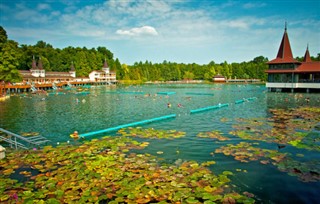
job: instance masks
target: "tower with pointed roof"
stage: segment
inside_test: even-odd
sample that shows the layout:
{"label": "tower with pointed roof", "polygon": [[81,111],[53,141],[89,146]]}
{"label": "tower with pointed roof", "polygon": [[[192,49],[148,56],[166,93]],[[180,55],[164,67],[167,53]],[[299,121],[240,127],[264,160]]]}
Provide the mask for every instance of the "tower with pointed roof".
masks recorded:
{"label": "tower with pointed roof", "polygon": [[269,69],[265,72],[268,74],[268,80],[266,86],[269,91],[289,91],[293,92],[296,90],[304,90],[307,92],[313,91],[314,92],[320,92],[320,62],[313,62],[310,57],[309,46],[307,48],[304,58],[302,62],[297,61],[293,56],[288,35],[287,28],[286,23],[284,32],[276,58],[268,62]]}
{"label": "tower with pointed roof", "polygon": [[69,73],[71,77],[76,78],[76,72],[73,61],[72,62],[70,68],[70,69]]}
{"label": "tower with pointed roof", "polygon": [[31,69],[37,69],[36,60],[35,61],[35,56],[33,55],[32,65]]}
{"label": "tower with pointed roof", "polygon": [[312,62],[309,51],[309,50],[308,46],[309,47],[307,44],[307,48],[305,53],[303,62]]}
{"label": "tower with pointed roof", "polygon": [[106,57],[103,65],[102,70],[103,71],[107,74],[109,74],[110,71],[109,66],[107,62]]}
{"label": "tower with pointed roof", "polygon": [[30,71],[32,76],[37,77],[45,77],[45,69],[44,71],[43,66],[42,62],[41,57],[39,57],[38,66],[36,60],[34,55],[33,54],[32,65]]}

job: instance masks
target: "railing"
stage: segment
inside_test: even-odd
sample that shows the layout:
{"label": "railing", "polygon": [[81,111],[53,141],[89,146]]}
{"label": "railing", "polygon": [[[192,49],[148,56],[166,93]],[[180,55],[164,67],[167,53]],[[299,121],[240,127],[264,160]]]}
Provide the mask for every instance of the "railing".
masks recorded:
{"label": "railing", "polygon": [[6,135],[0,135],[0,141],[2,141],[7,142],[10,146],[12,148],[19,149],[17,148],[28,149],[32,147],[38,147],[51,141],[45,138],[46,137],[40,136],[24,137],[17,134],[11,132],[2,128],[0,128],[0,133],[4,133]]}

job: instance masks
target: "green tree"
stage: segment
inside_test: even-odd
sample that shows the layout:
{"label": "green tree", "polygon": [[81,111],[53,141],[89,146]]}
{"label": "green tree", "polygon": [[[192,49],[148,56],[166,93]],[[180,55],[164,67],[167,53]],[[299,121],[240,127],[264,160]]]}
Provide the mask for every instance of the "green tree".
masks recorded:
{"label": "green tree", "polygon": [[183,76],[184,79],[187,80],[193,80],[194,78],[194,74],[192,72],[188,71],[186,71]]}
{"label": "green tree", "polygon": [[120,73],[121,75],[119,76],[123,77],[119,79],[129,80],[130,79],[129,74],[129,69],[127,65],[126,64],[122,64],[122,71],[124,72]]}
{"label": "green tree", "polygon": [[2,44],[2,46],[0,54],[0,81],[11,82],[17,82],[21,81],[21,77],[18,68],[19,62],[18,64],[18,59],[20,55],[18,48],[18,43],[15,42],[15,41],[9,40]]}
{"label": "green tree", "polygon": [[[7,42],[8,37],[5,29],[1,26],[0,27],[0,47],[1,45],[2,44],[4,43]],[[1,50],[1,47],[0,48]]]}

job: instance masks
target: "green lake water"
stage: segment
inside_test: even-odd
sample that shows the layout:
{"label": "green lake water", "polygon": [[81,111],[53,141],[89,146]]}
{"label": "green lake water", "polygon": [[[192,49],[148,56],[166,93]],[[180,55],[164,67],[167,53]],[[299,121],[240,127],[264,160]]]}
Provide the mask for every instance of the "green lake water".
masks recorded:
{"label": "green lake water", "polygon": [[[231,177],[235,189],[242,192],[246,191],[255,194],[257,201],[263,203],[319,203],[320,182],[302,182],[296,177],[280,171],[274,165],[264,165],[255,160],[246,164],[236,160],[232,157],[216,153],[212,155],[216,148],[230,144],[236,144],[244,140],[230,134],[234,125],[238,124],[239,119],[249,119],[264,120],[272,116],[269,109],[280,108],[288,109],[303,106],[309,106],[320,107],[320,95],[303,93],[267,93],[264,85],[255,85],[215,84],[207,85],[201,84],[197,85],[191,84],[165,84],[160,85],[93,87],[79,94],[77,90],[66,90],[63,94],[35,95],[29,94],[12,96],[7,100],[0,103],[0,127],[18,134],[26,132],[36,132],[52,141],[53,145],[71,140],[69,135],[76,130],[81,134],[171,114],[176,114],[176,118],[169,119],[143,125],[141,127],[148,128],[184,131],[187,135],[182,138],[171,140],[145,139],[138,139],[142,141],[147,141],[151,144],[145,149],[140,151],[156,155],[159,150],[164,153],[157,156],[163,158],[163,162],[180,162],[186,160],[194,160],[200,162],[215,160],[216,164],[209,167],[213,172],[220,173],[226,170],[234,172],[234,176]],[[301,160],[320,160],[319,152],[301,149],[289,145],[278,151],[305,155]],[[214,130],[219,131],[231,140],[223,141],[218,141],[208,138],[200,138],[196,135],[201,132],[209,132]],[[190,110],[212,106],[219,104],[230,104],[226,107],[190,114]],[[277,144],[258,141],[259,147],[274,150],[278,150]],[[87,140],[107,135],[117,135],[116,131],[88,137]],[[254,99],[243,103],[235,104],[235,101],[254,97]],[[309,133],[319,138],[320,134],[316,129]],[[156,94],[160,92],[174,92],[174,94],[166,95]],[[310,101],[306,102],[307,97]],[[170,103],[171,107],[166,106]]]}

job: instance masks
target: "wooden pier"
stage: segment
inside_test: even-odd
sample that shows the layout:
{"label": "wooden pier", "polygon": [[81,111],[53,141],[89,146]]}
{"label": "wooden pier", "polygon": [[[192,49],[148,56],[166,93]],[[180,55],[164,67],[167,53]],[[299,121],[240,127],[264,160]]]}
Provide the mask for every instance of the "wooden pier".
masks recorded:
{"label": "wooden pier", "polygon": [[38,148],[43,145],[44,145],[51,141],[42,136],[38,136],[24,137],[17,134],[11,132],[2,128],[0,128],[0,142],[5,142],[9,144],[9,147],[16,149],[28,149],[38,147]]}
{"label": "wooden pier", "polygon": [[11,84],[0,84],[0,95],[3,95],[7,93],[15,93],[30,92],[43,91],[58,88],[56,89],[61,89],[65,87],[72,86],[74,87],[86,85],[106,85],[110,83],[108,82],[103,82],[81,81],[71,81],[73,82],[69,82],[49,83],[43,83],[25,84],[21,83]]}
{"label": "wooden pier", "polygon": [[259,79],[227,79],[226,82],[229,83],[261,83],[261,80]]}

